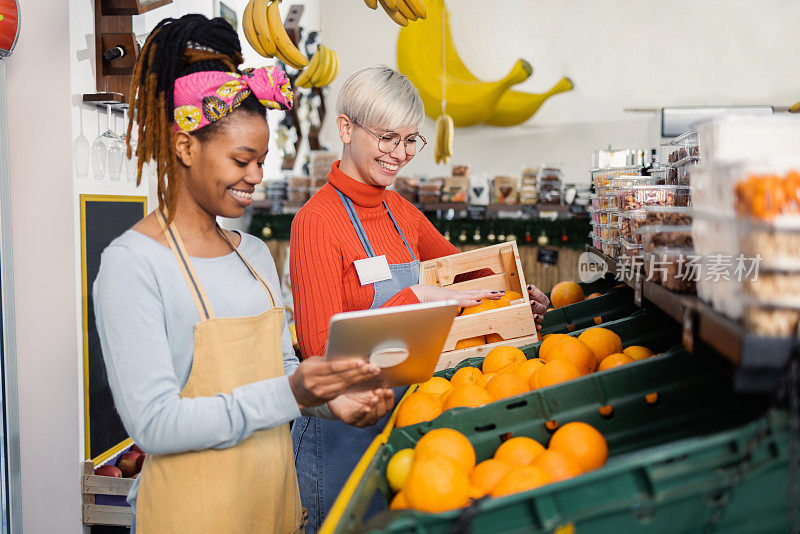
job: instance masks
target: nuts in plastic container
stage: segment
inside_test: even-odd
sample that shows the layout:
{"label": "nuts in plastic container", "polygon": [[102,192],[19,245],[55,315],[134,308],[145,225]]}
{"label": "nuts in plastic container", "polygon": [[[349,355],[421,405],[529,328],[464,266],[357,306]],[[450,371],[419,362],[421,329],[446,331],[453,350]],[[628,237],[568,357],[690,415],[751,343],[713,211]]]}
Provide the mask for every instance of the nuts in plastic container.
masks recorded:
{"label": "nuts in plastic container", "polygon": [[800,301],[778,305],[760,302],[756,300],[750,300],[745,304],[744,317],[745,328],[754,333],[765,336],[791,336],[800,335]]}
{"label": "nuts in plastic container", "polygon": [[756,297],[759,301],[778,305],[790,301],[800,301],[800,272],[796,271],[770,270],[762,270],[759,271],[757,276],[748,276],[743,281],[744,294]]}
{"label": "nuts in plastic container", "polygon": [[699,157],[699,137],[697,131],[689,131],[673,139],[669,144],[668,163],[675,163],[689,157]]}
{"label": "nuts in plastic container", "polygon": [[593,195],[590,199],[590,208],[593,210],[598,211],[601,209],[600,204],[601,200],[598,195]]}
{"label": "nuts in plastic container", "polygon": [[699,158],[695,157],[690,157],[680,161],[672,166],[671,169],[675,171],[674,176],[674,184],[679,185],[690,185],[690,174],[693,168],[697,166],[699,162]]}
{"label": "nuts in plastic container", "polygon": [[788,269],[800,269],[800,218],[792,221],[785,219],[781,220],[782,224],[772,224],[749,220],[737,220],[739,227],[739,252],[747,257],[755,257],[759,255],[765,266]]}
{"label": "nuts in plastic container", "polygon": [[674,183],[671,184],[667,182],[668,174],[669,169],[665,167],[659,167],[657,168],[653,168],[648,171],[649,175],[653,180],[653,185],[674,185]]}
{"label": "nuts in plastic container", "polygon": [[655,185],[655,179],[649,176],[635,175],[629,176],[620,176],[610,179],[609,185],[612,190],[617,190],[637,185]]}
{"label": "nuts in plastic container", "polygon": [[645,206],[688,206],[691,204],[690,199],[690,188],[687,186],[671,186],[646,185],[642,186],[633,186],[617,193],[617,206],[620,211],[628,211],[640,209]]}
{"label": "nuts in plastic container", "polygon": [[592,246],[597,249],[601,249],[602,245],[601,244],[602,239],[594,234],[595,233],[590,233],[589,236],[590,241]]}
{"label": "nuts in plastic container", "polygon": [[700,257],[695,255],[694,249],[688,248],[679,248],[657,247],[652,252],[644,252],[644,273],[647,278],[657,282],[669,290],[681,293],[695,293],[695,283],[700,273],[701,266]]}
{"label": "nuts in plastic container", "polygon": [[644,218],[643,216],[644,224],[649,225],[691,225],[693,220],[692,215],[692,208],[671,206],[645,206],[643,209]]}
{"label": "nuts in plastic container", "polygon": [[800,173],[796,170],[791,170],[785,173],[752,173],[735,185],[735,211],[742,216],[748,216],[768,220],[781,215],[800,215]]}
{"label": "nuts in plastic container", "polygon": [[601,239],[601,251],[608,256],[612,258],[616,258],[618,250],[618,241],[611,240]]}
{"label": "nuts in plastic container", "polygon": [[603,225],[593,223],[592,226],[592,230],[591,235],[598,238],[602,238],[601,231],[601,226]]}
{"label": "nuts in plastic container", "polygon": [[643,224],[645,214],[644,210],[634,210],[630,211],[624,211],[619,213],[618,222],[618,227],[620,236],[637,244],[641,244],[641,238],[636,234],[636,230]]}
{"label": "nuts in plastic container", "polygon": [[639,174],[643,167],[638,165],[634,166],[618,167],[608,168],[592,169],[590,172],[592,182],[596,187],[601,186],[608,186],[610,179],[618,176],[635,175]]}
{"label": "nuts in plastic container", "polygon": [[619,239],[619,233],[618,228],[614,225],[601,225],[601,237],[604,239],[613,241]]}
{"label": "nuts in plastic container", "polygon": [[691,226],[682,225],[680,226],[643,226],[636,231],[641,237],[644,252],[652,252],[658,247],[681,248],[692,248],[693,246]]}
{"label": "nuts in plastic container", "polygon": [[638,244],[634,242],[624,238],[620,238],[620,248],[618,257],[625,259],[631,262],[642,253],[642,245]]}

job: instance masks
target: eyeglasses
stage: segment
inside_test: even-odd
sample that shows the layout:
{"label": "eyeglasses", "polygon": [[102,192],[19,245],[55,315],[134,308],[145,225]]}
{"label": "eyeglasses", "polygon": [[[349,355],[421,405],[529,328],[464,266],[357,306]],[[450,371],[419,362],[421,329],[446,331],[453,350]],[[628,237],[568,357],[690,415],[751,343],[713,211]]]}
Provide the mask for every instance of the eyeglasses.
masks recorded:
{"label": "eyeglasses", "polygon": [[349,120],[362,128],[378,139],[378,149],[383,153],[388,154],[392,152],[403,142],[406,154],[409,156],[414,156],[423,150],[427,143],[426,139],[419,133],[412,134],[404,139],[397,132],[387,132],[381,135],[377,134],[356,121],[352,119]]}

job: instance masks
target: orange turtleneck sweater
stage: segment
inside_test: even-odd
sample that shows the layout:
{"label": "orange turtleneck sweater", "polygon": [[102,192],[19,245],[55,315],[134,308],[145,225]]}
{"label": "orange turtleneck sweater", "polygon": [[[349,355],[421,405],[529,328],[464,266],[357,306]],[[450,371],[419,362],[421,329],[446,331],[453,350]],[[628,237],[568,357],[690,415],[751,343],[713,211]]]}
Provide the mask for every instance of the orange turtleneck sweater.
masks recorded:
{"label": "orange turtleneck sweater", "polygon": [[[368,309],[374,299],[374,289],[372,285],[361,286],[353,262],[367,256],[334,186],[350,198],[376,255],[385,255],[389,264],[407,263],[413,260],[382,203],[386,202],[418,260],[422,261],[458,253],[457,249],[442,236],[422,213],[396,192],[358,182],[340,171],[338,160],[327,175],[328,181],[298,212],[292,223],[290,243],[290,267],[296,327],[301,351],[304,356],[324,354],[330,319],[335,313]],[[412,290],[406,288],[391,298],[383,307],[415,303],[419,302]]]}

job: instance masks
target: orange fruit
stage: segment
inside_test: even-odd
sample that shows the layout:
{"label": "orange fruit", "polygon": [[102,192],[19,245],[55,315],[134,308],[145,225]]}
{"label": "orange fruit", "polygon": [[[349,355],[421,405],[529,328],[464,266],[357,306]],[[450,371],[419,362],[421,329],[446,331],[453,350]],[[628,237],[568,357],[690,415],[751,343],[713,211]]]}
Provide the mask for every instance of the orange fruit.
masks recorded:
{"label": "orange fruit", "polygon": [[579,284],[571,281],[562,281],[555,285],[551,291],[550,296],[550,300],[554,308],[558,308],[583,301],[585,297],[583,290]]}
{"label": "orange fruit", "polygon": [[608,355],[622,352],[622,343],[620,337],[612,331],[601,327],[592,327],[579,335],[578,339],[587,345],[593,352],[598,364]]}
{"label": "orange fruit", "polygon": [[485,337],[482,335],[469,338],[459,340],[456,344],[454,350],[458,350],[468,348],[484,345],[486,341]]}
{"label": "orange fruit", "polygon": [[542,486],[551,482],[547,474],[538,467],[530,466],[524,466],[513,470],[500,480],[490,493],[493,498],[529,490]]}
{"label": "orange fruit", "polygon": [[438,513],[464,507],[470,503],[470,486],[468,474],[449,457],[441,454],[428,454],[416,459],[403,489],[403,493],[410,507],[416,510],[433,513]]}
{"label": "orange fruit", "polygon": [[550,420],[552,421],[547,421],[545,422],[545,426],[547,429],[551,431],[555,431],[558,427],[558,422],[555,420]]}
{"label": "orange fruit", "polygon": [[515,374],[521,377],[528,384],[531,376],[539,369],[543,366],[545,362],[539,358],[534,358],[528,360],[520,365],[515,372]]}
{"label": "orange fruit", "polygon": [[523,299],[523,295],[515,291],[511,291],[509,290],[499,299],[494,302],[498,308],[507,306],[511,305],[511,302],[516,300]]}
{"label": "orange fruit", "polygon": [[536,388],[543,388],[577,378],[583,375],[581,371],[574,365],[568,361],[563,359],[554,359],[546,364],[532,376]]}
{"label": "orange fruit", "polygon": [[491,350],[484,359],[482,366],[482,373],[497,373],[508,372],[513,373],[520,365],[524,363],[527,359],[523,351],[515,347],[503,346],[498,346]]}
{"label": "orange fruit", "polygon": [[500,481],[504,477],[512,470],[512,466],[504,461],[492,458],[477,464],[475,468],[470,475],[470,482],[473,488],[477,489],[481,492],[481,496],[488,494]]}
{"label": "orange fruit", "polygon": [[657,402],[659,397],[658,398],[658,393],[650,393],[645,396],[645,399],[648,404],[653,404]]}
{"label": "orange fruit", "polygon": [[486,391],[496,400],[498,400],[520,394],[525,393],[529,391],[528,383],[516,374],[506,373],[498,373],[486,386]]}
{"label": "orange fruit", "polygon": [[496,373],[489,373],[481,376],[474,384],[485,389],[490,380],[495,376],[496,376]]}
{"label": "orange fruit", "polygon": [[549,445],[549,450],[557,450],[573,457],[585,471],[596,469],[604,465],[608,458],[608,447],[605,439],[599,431],[589,424],[581,422],[572,422],[566,424],[555,432],[551,438]]}
{"label": "orange fruit", "polygon": [[455,387],[472,384],[479,378],[482,376],[481,370],[475,367],[464,367],[457,370],[451,378],[450,383]]}
{"label": "orange fruit", "polygon": [[445,411],[457,407],[470,407],[475,408],[493,402],[493,398],[485,389],[474,384],[467,384],[469,385],[459,386],[449,393],[444,403],[443,410]]}
{"label": "orange fruit", "polygon": [[539,348],[538,353],[538,358],[546,359],[549,354],[550,350],[560,341],[566,338],[571,338],[573,337],[566,334],[547,334],[544,338]]}
{"label": "orange fruit", "polygon": [[605,417],[606,417],[610,416],[613,412],[613,406],[611,405],[603,405],[605,406],[601,406],[598,410],[601,415]]}
{"label": "orange fruit", "polygon": [[593,292],[595,293],[592,293],[586,297],[587,300],[601,296],[602,296],[602,293],[597,292]]}
{"label": "orange fruit", "polygon": [[627,364],[632,363],[636,360],[625,354],[621,353],[615,353],[617,354],[612,354],[603,359],[598,366],[597,371],[602,371],[623,365]]}
{"label": "orange fruit", "polygon": [[562,338],[557,338],[550,347],[545,356],[540,356],[546,363],[558,359],[566,360],[573,364],[582,374],[587,374],[593,372],[597,365],[593,351],[584,343],[577,338],[569,336]]}
{"label": "orange fruit", "polygon": [[635,360],[642,360],[651,357],[653,354],[651,350],[643,346],[632,346],[625,348],[622,352]]}
{"label": "orange fruit", "polygon": [[485,311],[492,310],[497,308],[496,301],[488,299],[480,301],[480,304],[473,306],[463,308],[460,315],[468,315]]}
{"label": "orange fruit", "polygon": [[497,449],[494,454],[494,458],[505,462],[513,466],[520,467],[531,464],[545,449],[542,445],[532,438],[522,436],[511,438],[502,443]]}
{"label": "orange fruit", "polygon": [[415,461],[423,456],[432,455],[443,455],[448,457],[461,469],[468,475],[476,465],[476,457],[474,449],[467,437],[459,431],[448,428],[432,429],[424,435],[417,443],[414,449],[414,455]]}
{"label": "orange fruit", "polygon": [[443,407],[443,412],[444,410],[444,403],[445,405],[447,399],[452,392],[454,388],[452,389],[447,391],[441,394],[439,398],[442,403]]}
{"label": "orange fruit", "polygon": [[442,403],[440,399],[433,395],[426,393],[418,392],[414,392],[403,401],[398,408],[396,423],[397,428],[432,420],[442,413]]}
{"label": "orange fruit", "polygon": [[496,333],[488,333],[490,334],[486,334],[485,339],[486,337],[486,343],[495,343],[500,342],[505,340],[498,334]]}
{"label": "orange fruit", "polygon": [[389,506],[390,510],[401,510],[409,508],[409,504],[403,492],[398,492],[392,500]]}
{"label": "orange fruit", "polygon": [[548,449],[538,456],[532,465],[539,468],[548,475],[551,480],[555,482],[568,479],[579,475],[583,473],[583,469],[580,463],[574,458],[563,452],[556,450]]}
{"label": "orange fruit", "polygon": [[417,392],[425,393],[436,396],[440,396],[446,392],[452,390],[454,386],[449,381],[443,377],[434,376],[425,382],[421,383],[418,388]]}

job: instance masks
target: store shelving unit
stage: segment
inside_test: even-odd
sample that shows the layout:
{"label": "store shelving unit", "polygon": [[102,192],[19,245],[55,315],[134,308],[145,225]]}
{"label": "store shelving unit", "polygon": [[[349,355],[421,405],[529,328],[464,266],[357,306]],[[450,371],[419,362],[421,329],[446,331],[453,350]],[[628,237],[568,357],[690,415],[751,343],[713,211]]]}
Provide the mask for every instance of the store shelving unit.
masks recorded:
{"label": "store shelving unit", "polygon": [[[640,307],[655,306],[682,325],[682,338],[684,346],[691,352],[699,340],[714,349],[737,366],[736,387],[742,391],[765,392],[777,389],[784,375],[793,351],[800,351],[800,337],[779,337],[763,336],[747,331],[742,323],[724,316],[694,296],[677,294],[646,278],[640,270],[627,267],[630,272],[621,280],[634,290],[634,304]],[[586,249],[605,261],[609,273],[618,273],[617,261],[588,245]]]}

